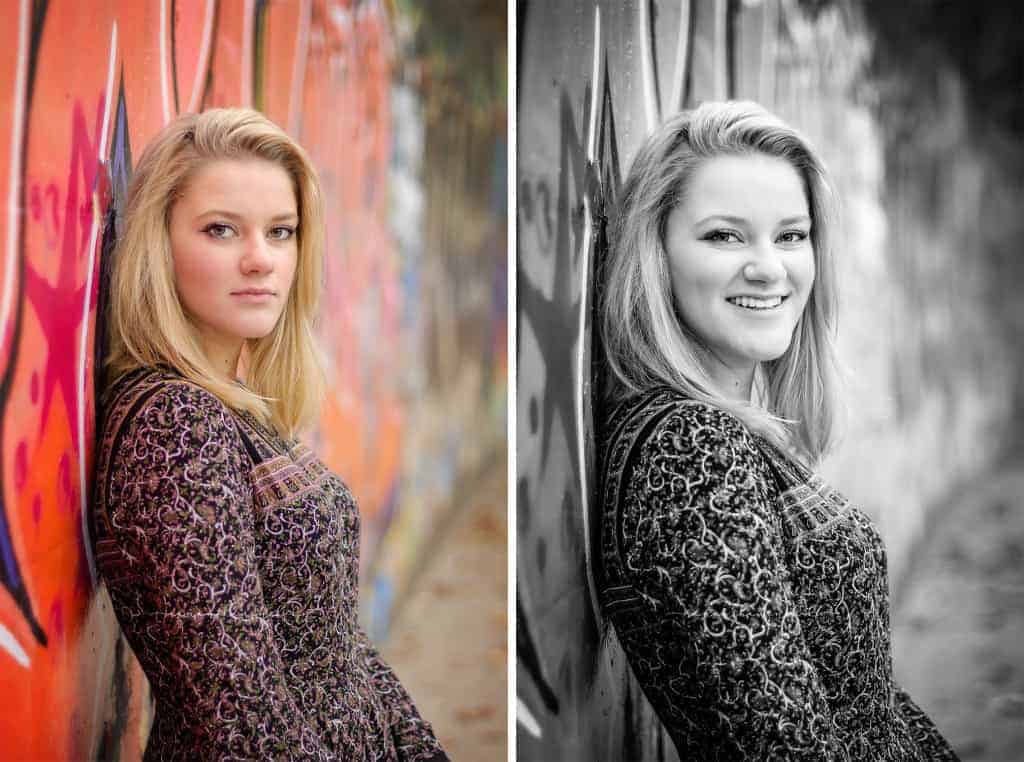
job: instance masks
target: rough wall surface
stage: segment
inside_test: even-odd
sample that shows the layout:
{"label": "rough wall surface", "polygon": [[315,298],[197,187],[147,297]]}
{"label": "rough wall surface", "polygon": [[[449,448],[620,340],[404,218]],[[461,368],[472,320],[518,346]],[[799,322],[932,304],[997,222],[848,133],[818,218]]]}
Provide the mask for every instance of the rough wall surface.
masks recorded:
{"label": "rough wall surface", "polygon": [[[323,337],[330,365],[328,400],[313,441],[324,460],[350,483],[364,514],[363,560],[368,591],[402,585],[471,452],[494,450],[505,416],[479,413],[484,401],[504,395],[491,361],[467,350],[465,360],[496,394],[454,401],[453,393],[407,382],[423,359],[434,300],[445,297],[444,282],[425,295],[420,284],[426,254],[408,241],[424,220],[416,201],[424,158],[416,127],[418,94],[395,87],[397,8],[382,0],[263,0],[36,1],[7,2],[0,60],[0,195],[0,440],[0,687],[7,707],[0,721],[0,757],[7,759],[138,759],[145,744],[151,712],[148,685],[119,632],[88,550],[87,517],[93,442],[96,356],[104,344],[96,325],[110,268],[109,255],[133,160],[162,125],[180,113],[218,106],[254,105],[284,127],[307,148],[320,170],[327,202],[328,249]],[[477,308],[491,348],[503,340],[505,321],[485,304]],[[400,559],[385,566],[373,563],[386,540]],[[383,630],[391,598],[383,595],[373,611]],[[485,445],[460,444],[471,420]],[[395,536],[397,518],[416,510],[413,525]],[[439,441],[448,445],[421,459],[413,449]],[[465,418],[455,420],[437,411],[459,406]],[[415,403],[428,391],[431,410]]]}
{"label": "rough wall surface", "polygon": [[841,284],[840,355],[847,372],[848,422],[844,442],[823,466],[824,474],[875,518],[888,543],[891,577],[899,579],[936,500],[991,459],[999,442],[991,423],[1007,410],[1007,367],[1000,361],[984,302],[984,262],[957,255],[967,229],[963,222],[980,199],[978,162],[968,155],[945,162],[942,188],[957,188],[934,204],[922,204],[943,151],[965,132],[955,93],[933,114],[932,145],[911,156],[894,148],[893,122],[867,73],[873,38],[852,3],[730,2],[723,0],[601,2],[519,3],[518,135],[517,520],[519,759],[675,759],[629,670],[613,635],[594,610],[588,585],[587,536],[594,478],[592,384],[590,372],[593,262],[601,255],[603,222],[640,141],[663,117],[703,100],[733,98],[755,99],[805,132],[833,170],[844,205],[838,265]]}

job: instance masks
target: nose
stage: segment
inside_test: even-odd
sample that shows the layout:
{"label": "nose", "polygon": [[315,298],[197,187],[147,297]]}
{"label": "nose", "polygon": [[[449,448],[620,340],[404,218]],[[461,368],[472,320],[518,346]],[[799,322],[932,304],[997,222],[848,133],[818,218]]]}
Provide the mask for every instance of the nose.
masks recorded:
{"label": "nose", "polygon": [[752,248],[750,260],[743,267],[743,275],[748,281],[764,283],[773,283],[786,277],[787,271],[779,253],[771,243],[765,243]]}
{"label": "nose", "polygon": [[273,270],[274,263],[273,256],[268,243],[262,236],[254,236],[246,243],[240,263],[240,268],[244,274],[256,274],[267,273]]}

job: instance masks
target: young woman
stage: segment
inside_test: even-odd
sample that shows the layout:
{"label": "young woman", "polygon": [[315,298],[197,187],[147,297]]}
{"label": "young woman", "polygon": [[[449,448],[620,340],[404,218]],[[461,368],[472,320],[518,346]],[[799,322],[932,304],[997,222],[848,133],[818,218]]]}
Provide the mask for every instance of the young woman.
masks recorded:
{"label": "young woman", "polygon": [[96,464],[93,538],[97,561],[123,632],[148,677],[157,705],[145,759],[446,760],[429,726],[357,624],[359,515],[349,490],[295,436],[315,418],[322,380],[312,329],[317,310],[324,242],[322,205],[316,172],[302,149],[278,127],[253,110],[214,110],[174,120],[146,148],[132,178],[121,236],[114,254],[109,331],[111,343]]}
{"label": "young woman", "polygon": [[709,103],[669,120],[641,146],[625,183],[606,262],[601,321],[612,405],[601,427],[601,526],[596,568],[599,597],[641,685],[684,760],[949,760],[957,757],[935,727],[892,678],[885,550],[870,519],[803,465],[817,462],[831,443],[833,422],[832,339],[836,307],[830,235],[835,211],[830,182],[820,159],[799,134],[753,103]]}

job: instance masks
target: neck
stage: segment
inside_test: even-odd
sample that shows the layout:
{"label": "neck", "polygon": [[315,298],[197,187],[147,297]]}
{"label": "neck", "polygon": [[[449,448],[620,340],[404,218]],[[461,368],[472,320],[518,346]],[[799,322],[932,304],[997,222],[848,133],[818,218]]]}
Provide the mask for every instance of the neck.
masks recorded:
{"label": "neck", "polygon": [[716,391],[726,399],[736,402],[750,402],[756,365],[752,364],[739,367],[733,367],[713,357],[711,357],[707,367],[708,375]]}
{"label": "neck", "polygon": [[232,383],[236,380],[242,344],[233,342],[229,344],[223,344],[207,340],[204,347],[207,356],[218,378]]}

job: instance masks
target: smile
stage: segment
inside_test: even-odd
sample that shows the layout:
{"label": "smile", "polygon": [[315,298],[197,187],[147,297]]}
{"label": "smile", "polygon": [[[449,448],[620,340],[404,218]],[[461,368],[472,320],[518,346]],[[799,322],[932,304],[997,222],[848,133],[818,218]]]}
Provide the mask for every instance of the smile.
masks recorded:
{"label": "smile", "polygon": [[770,310],[778,307],[789,297],[779,296],[763,297],[741,296],[735,297],[728,297],[727,301],[739,307],[754,310]]}

